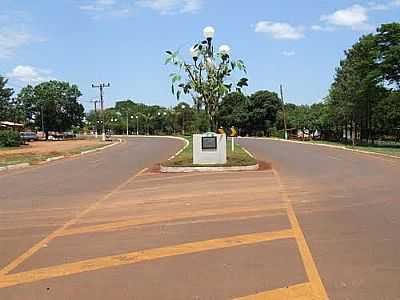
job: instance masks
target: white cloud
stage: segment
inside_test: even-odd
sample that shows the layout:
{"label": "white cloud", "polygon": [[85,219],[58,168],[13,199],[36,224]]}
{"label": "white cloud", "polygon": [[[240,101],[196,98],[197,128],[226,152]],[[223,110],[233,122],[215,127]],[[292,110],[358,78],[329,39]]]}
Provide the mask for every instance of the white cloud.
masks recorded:
{"label": "white cloud", "polygon": [[25,32],[10,30],[12,29],[0,28],[0,58],[10,57],[10,56],[14,55],[18,48],[25,45],[30,43],[30,42],[34,41],[34,38],[29,34]]}
{"label": "white cloud", "polygon": [[12,70],[8,73],[5,76],[9,78],[26,84],[26,83],[31,84],[35,84],[53,79],[54,78],[50,76],[51,72],[47,70],[39,69],[32,66],[28,66],[18,65]]}
{"label": "white cloud", "polygon": [[390,4],[382,3],[371,2],[369,3],[368,4],[368,9],[371,11],[384,11],[389,9],[390,8]]}
{"label": "white cloud", "polygon": [[400,6],[400,0],[395,0],[391,2],[391,5],[396,6]]}
{"label": "white cloud", "polygon": [[283,50],[282,55],[289,57],[293,56],[297,53],[294,51],[284,51]]}
{"label": "white cloud", "polygon": [[329,15],[324,15],[320,17],[320,20],[325,22],[331,25],[338,26],[349,27],[354,30],[368,30],[372,28],[368,23],[368,9],[360,5],[354,5],[348,8],[339,10]]}
{"label": "white cloud", "polygon": [[316,25],[312,25],[311,28],[312,31],[316,31],[331,32],[335,30],[335,28],[331,26],[326,26]]}
{"label": "white cloud", "polygon": [[108,15],[116,17],[121,17],[130,15],[131,11],[130,7],[119,5],[119,3],[115,0],[95,0],[95,1],[89,4],[87,4],[79,6],[79,9],[91,13],[93,18],[97,19],[105,15]]}
{"label": "white cloud", "polygon": [[179,13],[192,13],[197,11],[201,9],[203,0],[137,0],[136,3],[140,6],[152,9],[158,11],[162,14]]}
{"label": "white cloud", "polygon": [[255,32],[264,33],[270,34],[274,39],[281,39],[296,40],[304,38],[304,27],[294,27],[287,23],[276,23],[268,21],[261,21],[256,24]]}

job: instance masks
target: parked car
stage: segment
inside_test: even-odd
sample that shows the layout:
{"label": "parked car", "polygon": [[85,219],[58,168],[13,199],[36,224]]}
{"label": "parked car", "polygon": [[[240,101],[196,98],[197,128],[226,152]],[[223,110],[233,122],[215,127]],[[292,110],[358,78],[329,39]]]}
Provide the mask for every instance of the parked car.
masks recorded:
{"label": "parked car", "polygon": [[63,136],[65,140],[66,139],[72,139],[76,138],[76,134],[75,134],[72,132],[64,132]]}
{"label": "parked car", "polygon": [[64,140],[64,135],[59,133],[53,132],[54,133],[49,133],[48,138],[49,141],[60,141]]}
{"label": "parked car", "polygon": [[32,132],[22,132],[21,131],[20,136],[23,142],[36,141],[38,140],[38,135],[37,137],[36,133]]}

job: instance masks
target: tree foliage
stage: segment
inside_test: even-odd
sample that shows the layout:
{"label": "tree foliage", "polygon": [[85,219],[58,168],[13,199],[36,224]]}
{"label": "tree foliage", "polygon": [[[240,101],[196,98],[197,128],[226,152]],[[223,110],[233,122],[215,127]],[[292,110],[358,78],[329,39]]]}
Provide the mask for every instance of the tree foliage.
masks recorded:
{"label": "tree foliage", "polygon": [[233,91],[241,92],[242,87],[248,86],[248,79],[244,77],[239,79],[237,82],[229,81],[232,75],[236,70],[246,72],[246,68],[242,60],[232,60],[228,54],[224,53],[214,53],[211,43],[211,41],[204,40],[195,44],[192,48],[194,63],[190,64],[186,62],[180,57],[178,52],[166,51],[167,57],[166,64],[172,64],[178,68],[178,73],[174,73],[170,74],[172,84],[171,89],[179,101],[182,94],[187,94],[191,96],[194,103],[198,109],[204,108],[209,120],[209,128],[213,130],[217,127],[217,118],[218,112],[221,107],[221,102],[224,97]]}
{"label": "tree foliage", "polygon": [[9,119],[10,115],[11,105],[11,98],[13,94],[13,89],[7,87],[7,84],[8,80],[1,76],[0,77],[0,121],[4,121]]}
{"label": "tree foliage", "polygon": [[78,126],[82,125],[84,114],[84,108],[78,101],[78,99],[81,95],[81,93],[76,85],[72,85],[67,82],[57,81],[54,80],[38,84],[34,87],[29,85],[23,88],[20,92],[18,96],[25,110],[28,121],[35,127],[42,128],[42,120],[46,134],[50,131],[56,131],[61,132],[70,130],[74,126]]}
{"label": "tree foliage", "polygon": [[380,71],[382,78],[392,84],[396,85],[399,90],[400,86],[400,64],[399,60],[400,54],[400,23],[382,24],[378,29],[378,33],[376,37],[379,53],[378,55]]}
{"label": "tree foliage", "polygon": [[[391,24],[384,24],[377,29],[377,33],[363,36],[350,49],[345,52],[345,57],[336,71],[336,75],[326,102],[331,119],[334,124],[330,129],[336,132],[337,139],[355,138],[361,142],[371,142],[382,136],[384,130],[392,129],[397,126],[393,121],[397,118],[387,118],[386,105],[390,104],[393,109],[398,109],[396,102],[397,96],[393,94],[391,87],[395,86],[399,87],[400,36],[400,23]],[[387,124],[384,120],[392,122]]]}

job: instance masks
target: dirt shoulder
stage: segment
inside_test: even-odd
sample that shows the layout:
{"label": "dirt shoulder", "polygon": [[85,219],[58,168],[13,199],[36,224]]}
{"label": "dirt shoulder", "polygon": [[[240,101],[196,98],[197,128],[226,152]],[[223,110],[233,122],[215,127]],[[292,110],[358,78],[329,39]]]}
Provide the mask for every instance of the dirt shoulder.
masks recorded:
{"label": "dirt shoulder", "polygon": [[103,142],[97,139],[81,139],[77,140],[57,141],[42,141],[32,142],[26,145],[16,148],[9,149],[5,148],[0,148],[0,166],[4,166],[21,163],[28,163],[33,164],[45,160],[50,157],[59,156],[68,156],[80,153],[81,152],[105,146],[112,142]]}

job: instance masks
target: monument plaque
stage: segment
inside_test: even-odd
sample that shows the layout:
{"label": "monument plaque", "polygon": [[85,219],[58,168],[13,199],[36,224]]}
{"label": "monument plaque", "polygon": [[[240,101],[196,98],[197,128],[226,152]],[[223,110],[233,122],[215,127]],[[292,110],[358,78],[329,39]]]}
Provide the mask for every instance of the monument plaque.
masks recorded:
{"label": "monument plaque", "polygon": [[207,137],[209,136],[203,136],[202,139],[202,150],[217,150],[217,137],[215,136]]}
{"label": "monument plaque", "polygon": [[221,165],[226,164],[227,159],[226,152],[226,135],[216,134],[212,132],[202,134],[197,134],[193,135],[193,163],[197,165]]}

